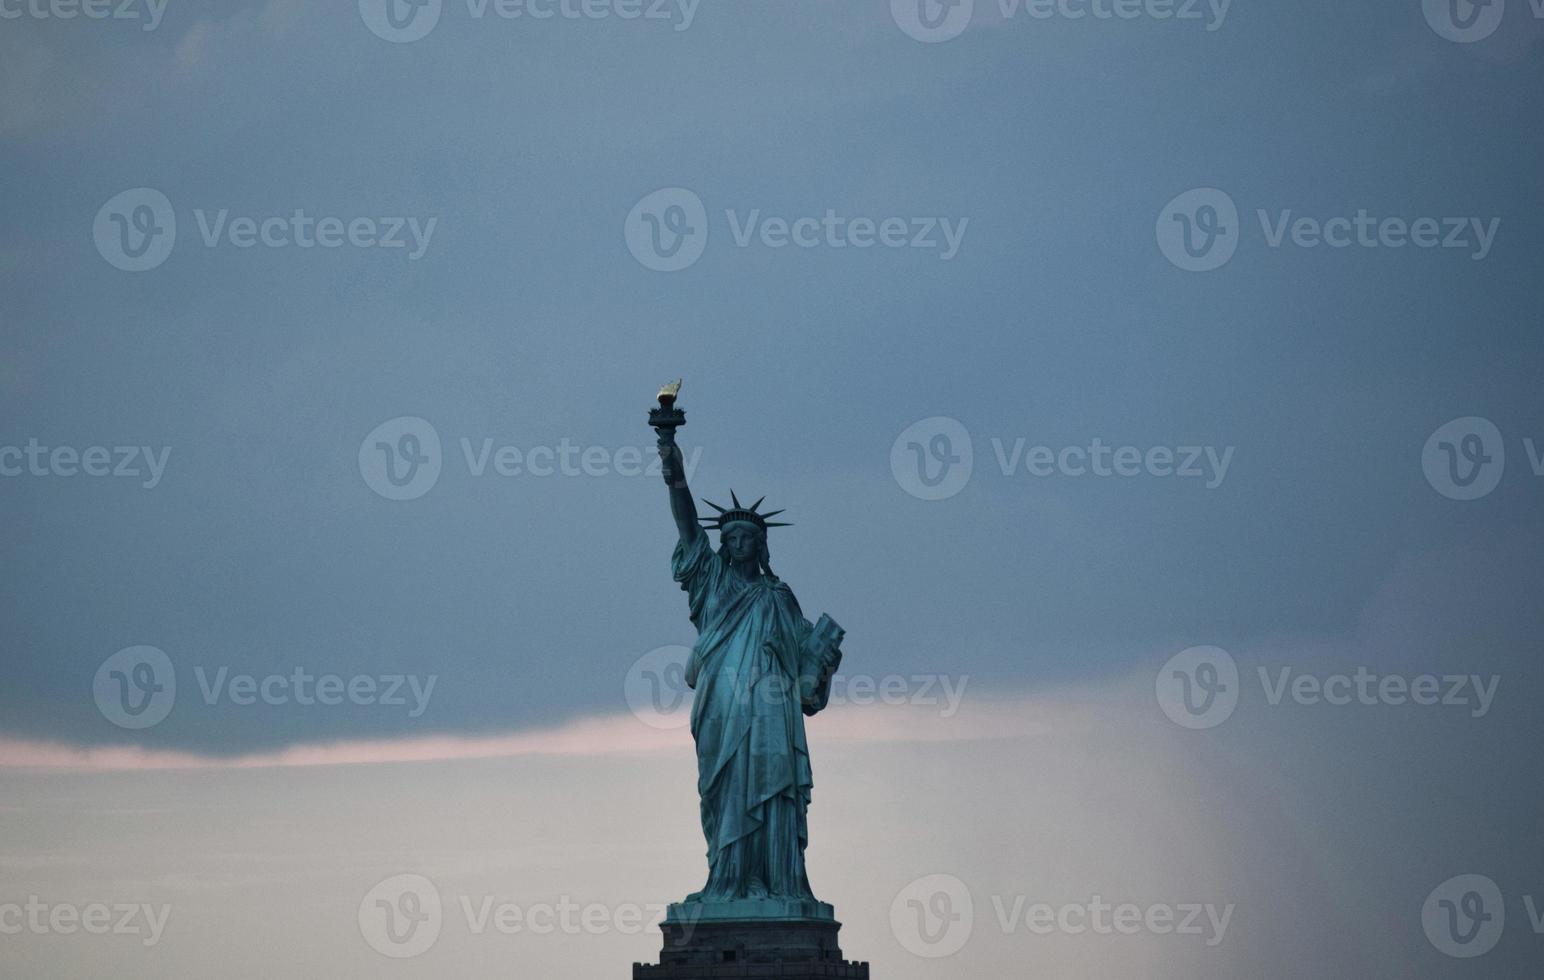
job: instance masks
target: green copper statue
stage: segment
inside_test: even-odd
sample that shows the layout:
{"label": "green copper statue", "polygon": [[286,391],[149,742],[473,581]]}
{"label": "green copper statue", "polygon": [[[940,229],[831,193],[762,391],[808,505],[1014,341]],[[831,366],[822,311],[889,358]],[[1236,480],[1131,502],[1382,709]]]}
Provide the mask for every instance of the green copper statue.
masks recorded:
{"label": "green copper statue", "polygon": [[[831,919],[832,907],[814,899],[805,871],[806,817],[813,781],[803,720],[827,706],[831,677],[840,662],[843,631],[826,615],[815,625],[805,619],[791,589],[771,572],[766,531],[785,524],[768,520],[782,511],[759,513],[760,500],[746,507],[732,491],[729,509],[705,500],[717,513],[700,519],[686,482],[674,431],[685,423],[684,413],[675,407],[679,381],[659,392],[660,407],[650,412],[679,538],[672,557],[673,576],[688,596],[690,617],[699,634],[686,669],[686,684],[695,691],[690,727],[696,744],[701,823],[707,843],[709,871],[706,886],[670,910],[672,918]],[[719,548],[714,550],[701,523],[719,531]]]}

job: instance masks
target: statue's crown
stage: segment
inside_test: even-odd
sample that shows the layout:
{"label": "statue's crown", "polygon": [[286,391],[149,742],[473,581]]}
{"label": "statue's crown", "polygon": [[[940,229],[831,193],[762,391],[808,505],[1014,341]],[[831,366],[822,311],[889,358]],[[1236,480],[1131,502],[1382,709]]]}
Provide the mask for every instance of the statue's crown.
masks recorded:
{"label": "statue's crown", "polygon": [[731,490],[732,507],[727,509],[703,498],[703,502],[714,508],[719,513],[715,516],[698,518],[707,527],[721,530],[724,526],[737,521],[748,522],[760,528],[764,532],[769,527],[790,526],[790,523],[770,521],[767,519],[783,513],[782,509],[760,514],[757,509],[766,497],[759,499],[748,507],[741,504],[733,490]]}

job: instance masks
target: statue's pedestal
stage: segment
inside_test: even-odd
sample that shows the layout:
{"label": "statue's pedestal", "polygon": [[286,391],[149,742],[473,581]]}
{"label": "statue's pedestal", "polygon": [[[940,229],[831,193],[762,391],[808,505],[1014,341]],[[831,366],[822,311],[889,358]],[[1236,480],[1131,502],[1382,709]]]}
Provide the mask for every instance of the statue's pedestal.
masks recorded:
{"label": "statue's pedestal", "polygon": [[836,937],[841,925],[831,916],[830,905],[811,902],[813,917],[754,917],[757,910],[742,902],[729,909],[710,904],[672,905],[661,928],[665,938],[659,964],[633,964],[633,980],[728,980],[732,978],[760,978],[764,980],[812,980],[819,977],[834,980],[869,980],[869,964],[844,960]]}

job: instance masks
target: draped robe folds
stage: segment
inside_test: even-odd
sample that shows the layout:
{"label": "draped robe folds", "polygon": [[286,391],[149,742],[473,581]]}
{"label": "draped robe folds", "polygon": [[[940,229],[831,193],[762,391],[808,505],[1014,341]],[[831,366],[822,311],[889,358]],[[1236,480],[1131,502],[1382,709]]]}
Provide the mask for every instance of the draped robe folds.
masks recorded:
{"label": "draped robe folds", "polygon": [[709,878],[704,890],[689,897],[688,902],[770,897],[813,898],[805,873],[806,813],[813,785],[803,718],[822,708],[830,689],[821,690],[814,704],[804,707],[795,689],[802,643],[812,630],[789,587],[768,574],[749,581],[732,570],[726,557],[713,551],[704,532],[677,544],[671,561],[674,578],[688,594],[691,620],[700,632],[687,668],[686,681],[696,692],[690,721],[698,759],[701,824],[708,846]]}

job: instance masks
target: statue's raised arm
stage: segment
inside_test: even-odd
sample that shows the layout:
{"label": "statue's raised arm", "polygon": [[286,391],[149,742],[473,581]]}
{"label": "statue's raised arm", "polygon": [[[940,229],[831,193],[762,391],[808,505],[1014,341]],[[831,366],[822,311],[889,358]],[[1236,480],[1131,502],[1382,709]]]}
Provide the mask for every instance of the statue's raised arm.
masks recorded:
{"label": "statue's raised arm", "polygon": [[681,380],[662,387],[658,394],[659,408],[650,410],[649,424],[656,429],[658,450],[661,460],[661,472],[668,489],[672,514],[682,543],[690,543],[703,532],[699,524],[697,512],[686,479],[683,456],[675,440],[675,430],[685,424],[684,412],[674,406],[681,386]]}
{"label": "statue's raised arm", "polygon": [[704,533],[699,524],[696,508],[686,481],[681,450],[675,443],[673,431],[663,430],[659,436],[658,446],[662,462],[662,473],[668,489],[672,515],[676,523],[680,540],[684,543],[690,543],[696,536]]}

